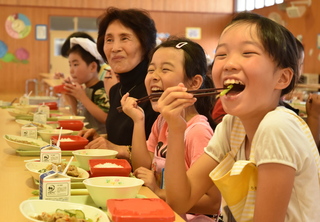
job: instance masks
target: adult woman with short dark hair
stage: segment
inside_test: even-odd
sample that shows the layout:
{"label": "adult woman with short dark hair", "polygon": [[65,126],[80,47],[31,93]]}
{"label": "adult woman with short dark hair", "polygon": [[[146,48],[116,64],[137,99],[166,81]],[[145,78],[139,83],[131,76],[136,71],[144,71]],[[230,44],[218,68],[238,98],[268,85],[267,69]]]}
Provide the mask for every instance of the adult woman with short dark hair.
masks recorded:
{"label": "adult woman with short dark hair", "polygon": [[[131,97],[139,98],[147,96],[144,80],[146,75],[149,61],[148,57],[149,53],[154,47],[156,43],[156,30],[154,22],[150,17],[147,11],[136,9],[121,9],[110,7],[98,19],[99,27],[97,45],[98,50],[101,55],[111,67],[114,72],[119,75],[119,82],[110,89],[110,109],[106,123],[107,135],[107,139],[103,138],[93,130],[89,130],[85,132],[79,132],[85,137],[93,136],[93,140],[88,144],[86,148],[94,149],[101,148],[112,149],[118,151],[117,158],[129,158],[132,138],[133,122],[126,114],[117,111],[117,107],[121,105],[120,100],[125,93],[129,92]],[[158,114],[152,110],[150,102],[140,104],[145,114],[145,119],[146,139],[149,136],[152,125]]]}

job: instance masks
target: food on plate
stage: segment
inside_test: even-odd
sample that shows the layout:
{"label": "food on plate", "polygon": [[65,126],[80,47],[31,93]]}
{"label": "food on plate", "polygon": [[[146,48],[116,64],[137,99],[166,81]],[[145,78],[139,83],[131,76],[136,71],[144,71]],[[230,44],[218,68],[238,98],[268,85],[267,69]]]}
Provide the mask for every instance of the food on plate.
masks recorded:
{"label": "food on plate", "polygon": [[[69,165],[68,169],[66,173],[68,176],[75,177],[79,177],[80,175],[80,174],[77,167],[73,165]],[[66,163],[58,163],[60,164],[55,164],[57,167],[59,172],[63,172],[67,165]],[[38,171],[40,173],[44,173],[53,169],[53,164],[49,164],[47,167]]]}
{"label": "food on plate", "polygon": [[37,122],[33,122],[32,120],[31,124],[35,125],[35,126],[40,128],[44,128],[47,127],[43,124]]}
{"label": "food on plate", "polygon": [[90,219],[87,219],[85,216],[84,212],[80,210],[74,209],[67,210],[57,209],[55,213],[50,213],[52,214],[45,212],[41,212],[43,213],[32,218],[42,221],[47,222],[90,222],[94,222]]}
{"label": "food on plate", "polygon": [[10,137],[7,135],[5,135],[5,138],[14,142],[26,144],[31,145],[40,146],[39,144],[31,141],[19,139]]}
{"label": "food on plate", "polygon": [[94,168],[123,168],[123,166],[117,164],[111,163],[105,163],[101,164],[102,163],[95,165]]}

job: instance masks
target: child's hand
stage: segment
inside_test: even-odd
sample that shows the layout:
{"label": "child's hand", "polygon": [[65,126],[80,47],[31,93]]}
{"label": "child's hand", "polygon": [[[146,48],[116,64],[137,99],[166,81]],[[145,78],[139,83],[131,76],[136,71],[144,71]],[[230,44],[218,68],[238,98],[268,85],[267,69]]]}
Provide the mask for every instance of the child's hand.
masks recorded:
{"label": "child's hand", "polygon": [[64,73],[58,72],[54,73],[54,74],[53,78],[56,79],[64,78]]}
{"label": "child's hand", "polygon": [[87,144],[84,148],[87,149],[108,149],[107,145],[107,141],[103,136],[99,136],[101,137],[98,137],[93,140]]}
{"label": "child's hand", "polygon": [[84,97],[87,97],[83,88],[82,87],[79,83],[75,83],[71,84],[72,83],[67,83],[65,84],[65,88],[67,91],[66,95],[70,95],[77,99],[81,101]]}
{"label": "child's hand", "polygon": [[135,101],[138,99],[131,97],[129,97],[129,93],[127,93],[122,97],[121,102],[121,104],[123,112],[127,115],[135,122],[139,121],[144,120],[144,112],[142,108],[138,106],[137,102]]}
{"label": "child's hand", "polygon": [[144,185],[146,186],[154,192],[158,189],[159,189],[158,184],[157,186],[156,180],[154,175],[154,171],[148,169],[144,167],[140,167],[136,169],[133,174],[138,178],[143,180],[144,181]]}
{"label": "child's hand", "polygon": [[71,77],[68,77],[64,79],[64,83],[71,84],[72,84],[72,80]]}
{"label": "child's hand", "polygon": [[77,135],[85,138],[89,140],[90,142],[95,139],[99,137],[100,137],[100,136],[94,128],[90,128],[92,129],[80,130]]}
{"label": "child's hand", "polygon": [[[186,128],[186,121],[184,120],[185,116],[185,109],[191,106],[196,102],[196,98],[194,98],[192,94],[186,92],[188,88],[185,88],[184,84],[180,83],[178,86],[170,87],[165,90],[161,96],[158,101],[158,107],[159,111],[166,120],[168,122],[169,126],[174,126],[177,128],[182,127]],[[176,118],[179,117],[180,115],[180,118]]]}

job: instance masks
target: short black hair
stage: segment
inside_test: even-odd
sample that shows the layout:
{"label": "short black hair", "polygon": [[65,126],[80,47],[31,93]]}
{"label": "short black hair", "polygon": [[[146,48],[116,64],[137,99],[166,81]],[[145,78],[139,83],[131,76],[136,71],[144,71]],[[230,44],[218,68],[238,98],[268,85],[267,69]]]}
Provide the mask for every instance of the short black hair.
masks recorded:
{"label": "short black hair", "polygon": [[139,9],[121,9],[113,7],[109,7],[97,20],[99,29],[98,32],[97,47],[98,51],[107,63],[107,59],[103,49],[105,37],[105,33],[110,23],[116,20],[119,20],[121,24],[133,30],[133,31],[137,36],[141,44],[144,58],[141,59],[148,59],[149,54],[151,50],[155,47],[156,43],[156,36],[157,32],[154,21],[151,18],[147,10]]}

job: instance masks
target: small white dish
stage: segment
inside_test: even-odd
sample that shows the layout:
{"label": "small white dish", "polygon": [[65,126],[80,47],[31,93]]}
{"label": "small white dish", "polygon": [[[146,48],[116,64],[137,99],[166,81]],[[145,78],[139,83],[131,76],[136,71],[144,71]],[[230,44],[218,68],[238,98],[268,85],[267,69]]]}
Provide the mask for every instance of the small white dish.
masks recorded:
{"label": "small white dish", "polygon": [[[40,175],[41,174],[39,171],[47,168],[52,163],[42,162],[27,162],[25,165],[26,168],[30,173],[34,179],[39,181]],[[69,176],[71,180],[71,182],[81,182],[85,179],[89,178],[89,173],[83,169],[78,167],[77,168],[77,169],[80,175],[79,177],[75,177]],[[72,163],[71,164],[72,166]]]}

